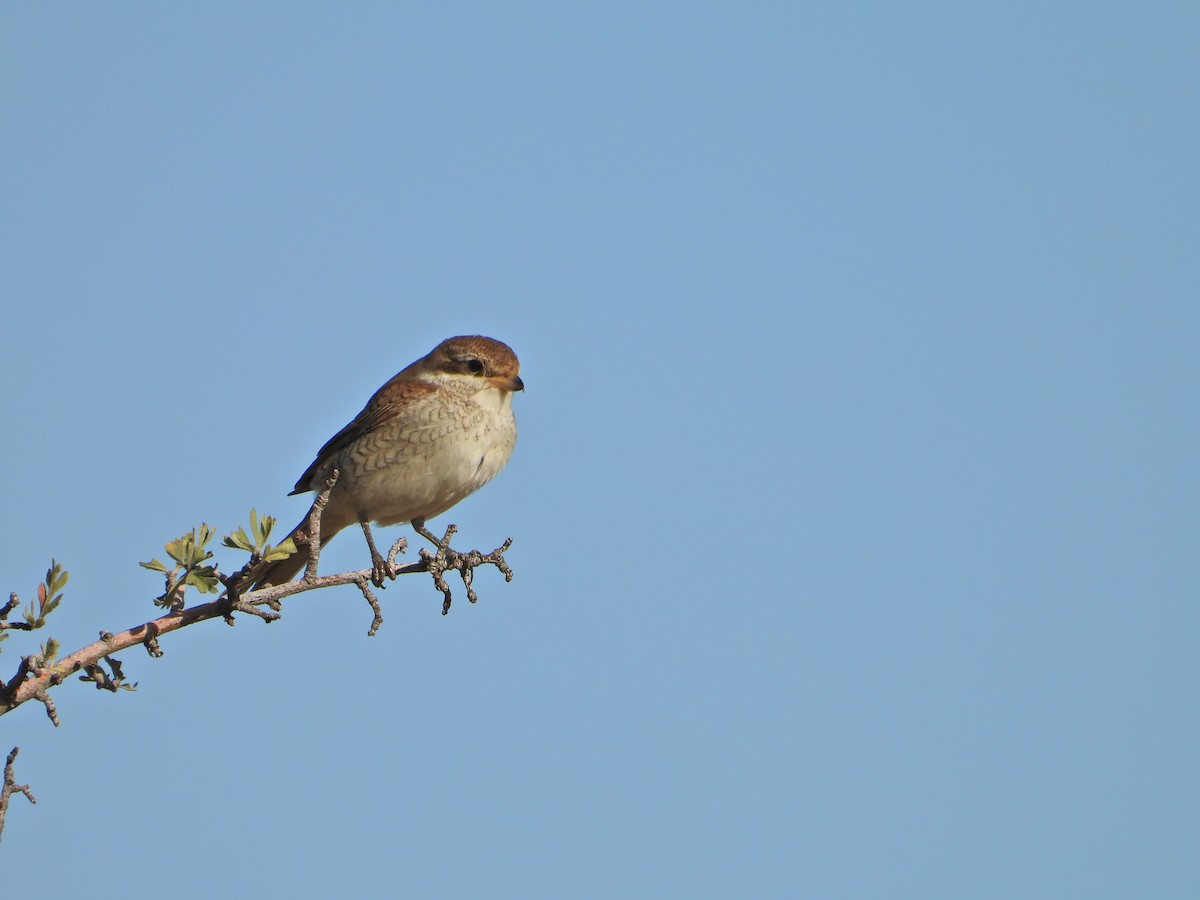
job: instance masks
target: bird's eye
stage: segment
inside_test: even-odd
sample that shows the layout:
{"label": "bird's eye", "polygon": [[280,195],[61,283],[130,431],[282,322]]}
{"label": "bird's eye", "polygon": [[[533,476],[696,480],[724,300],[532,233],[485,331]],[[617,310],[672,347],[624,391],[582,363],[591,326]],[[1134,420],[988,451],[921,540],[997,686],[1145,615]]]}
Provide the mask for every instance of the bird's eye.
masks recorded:
{"label": "bird's eye", "polygon": [[475,358],[469,358],[465,364],[467,369],[471,374],[476,375],[482,374],[484,370],[484,366],[482,362]]}

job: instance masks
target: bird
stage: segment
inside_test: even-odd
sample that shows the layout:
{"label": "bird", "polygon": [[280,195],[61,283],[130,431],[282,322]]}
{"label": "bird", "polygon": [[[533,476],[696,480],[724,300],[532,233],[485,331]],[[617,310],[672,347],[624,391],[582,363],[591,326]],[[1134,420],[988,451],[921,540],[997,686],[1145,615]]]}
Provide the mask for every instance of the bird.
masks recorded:
{"label": "bird", "polygon": [[[357,522],[363,530],[373,561],[372,580],[381,586],[388,569],[374,542],[369,523],[387,526],[409,522],[424,538],[438,542],[424,527],[425,521],[446,511],[493,479],[509,461],[518,433],[512,407],[513,394],[524,389],[518,357],[507,344],[489,337],[473,335],[450,337],[387,381],[370,399],[360,413],[323,446],[288,496],[323,490],[335,468],[338,473],[320,517],[320,540],[322,548],[336,533]],[[285,583],[309,563],[309,510],[290,535],[297,547],[297,553],[268,563],[252,575],[254,589]]]}

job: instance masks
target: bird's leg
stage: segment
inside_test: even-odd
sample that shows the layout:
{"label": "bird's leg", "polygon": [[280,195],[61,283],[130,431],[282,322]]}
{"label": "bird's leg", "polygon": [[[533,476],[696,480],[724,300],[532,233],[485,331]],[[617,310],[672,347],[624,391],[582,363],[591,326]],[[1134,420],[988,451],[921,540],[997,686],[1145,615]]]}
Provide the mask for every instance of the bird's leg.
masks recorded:
{"label": "bird's leg", "polygon": [[394,577],[387,562],[377,549],[372,534],[367,517],[360,514],[359,520],[372,556],[372,572],[371,581],[377,587],[382,587],[386,577]]}
{"label": "bird's leg", "polygon": [[432,534],[425,526],[425,517],[418,517],[411,520],[411,524],[416,532],[437,547],[441,548],[443,545],[444,538],[440,539]]}

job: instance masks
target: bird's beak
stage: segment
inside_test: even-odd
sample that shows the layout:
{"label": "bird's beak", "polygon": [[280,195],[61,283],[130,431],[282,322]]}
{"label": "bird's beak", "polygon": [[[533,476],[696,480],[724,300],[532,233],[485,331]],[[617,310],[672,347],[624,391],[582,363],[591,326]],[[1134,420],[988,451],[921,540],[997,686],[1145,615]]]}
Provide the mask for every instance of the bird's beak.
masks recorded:
{"label": "bird's beak", "polygon": [[518,376],[493,376],[487,380],[495,387],[503,391],[511,392],[522,391],[524,387],[522,379]]}

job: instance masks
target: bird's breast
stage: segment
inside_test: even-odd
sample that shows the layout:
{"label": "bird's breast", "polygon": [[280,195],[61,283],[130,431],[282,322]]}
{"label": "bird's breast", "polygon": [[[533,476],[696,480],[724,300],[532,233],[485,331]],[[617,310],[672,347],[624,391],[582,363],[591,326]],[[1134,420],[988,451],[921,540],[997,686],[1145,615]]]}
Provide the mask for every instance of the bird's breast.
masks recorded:
{"label": "bird's breast", "polygon": [[355,513],[385,525],[433,517],[445,511],[490,481],[508,462],[517,436],[510,393],[491,388],[470,397],[435,396],[422,406],[379,427],[342,450],[332,462],[342,471],[331,502],[352,507]]}

